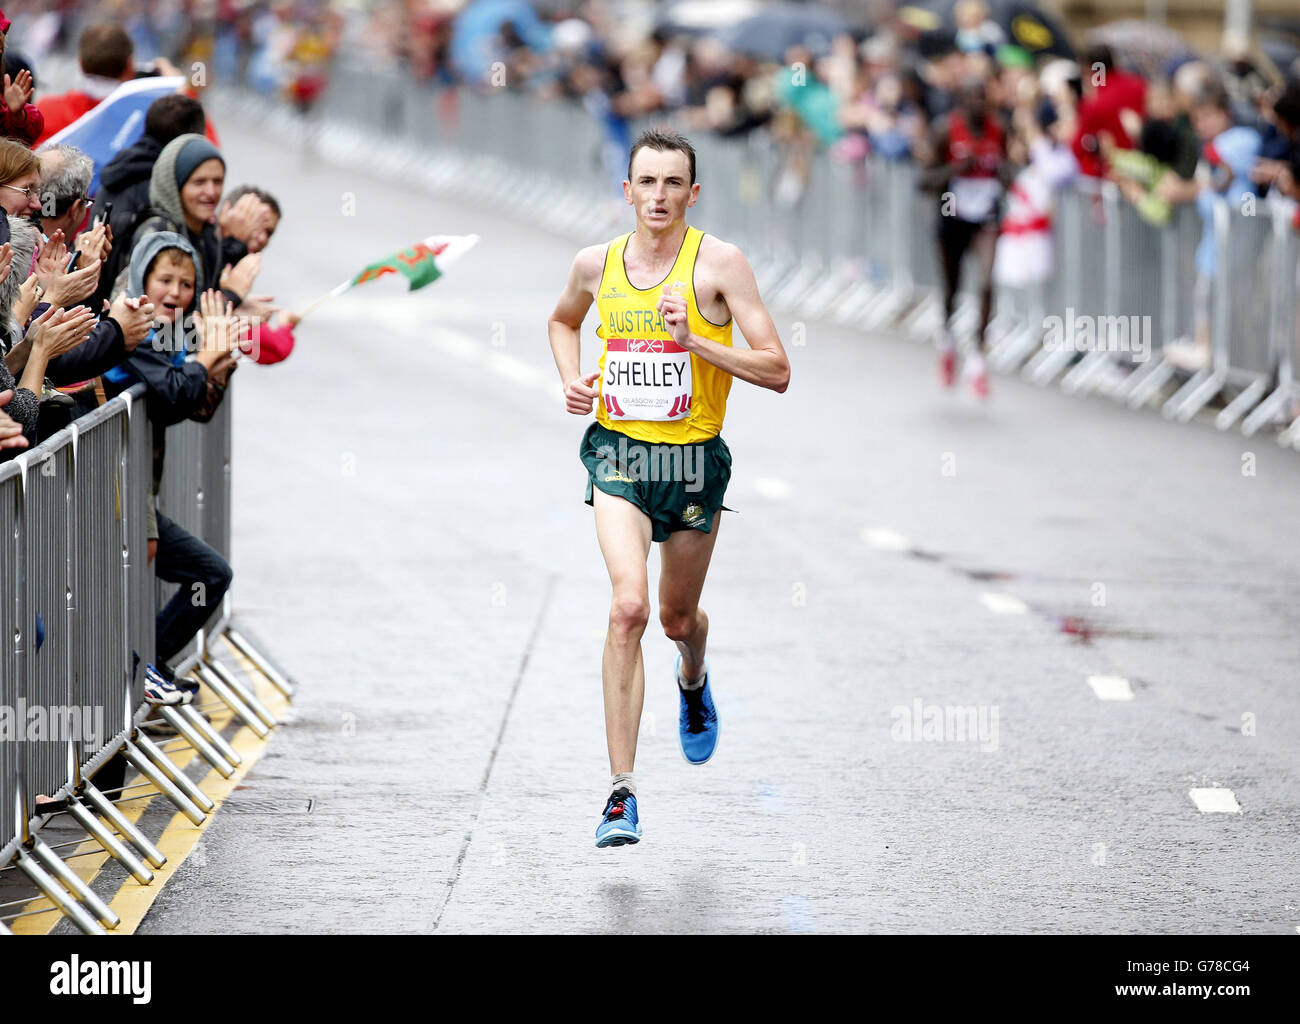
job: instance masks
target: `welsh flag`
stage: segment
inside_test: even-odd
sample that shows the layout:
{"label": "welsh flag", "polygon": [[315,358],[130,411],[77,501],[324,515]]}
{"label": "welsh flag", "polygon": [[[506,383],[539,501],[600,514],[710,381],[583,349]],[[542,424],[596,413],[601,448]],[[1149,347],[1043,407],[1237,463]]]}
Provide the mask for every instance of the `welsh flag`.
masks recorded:
{"label": "welsh flag", "polygon": [[338,295],[351,288],[393,274],[400,274],[408,279],[410,292],[422,288],[441,277],[446,269],[479,241],[479,235],[457,236],[434,235],[367,266],[354,277],[335,288],[331,294]]}

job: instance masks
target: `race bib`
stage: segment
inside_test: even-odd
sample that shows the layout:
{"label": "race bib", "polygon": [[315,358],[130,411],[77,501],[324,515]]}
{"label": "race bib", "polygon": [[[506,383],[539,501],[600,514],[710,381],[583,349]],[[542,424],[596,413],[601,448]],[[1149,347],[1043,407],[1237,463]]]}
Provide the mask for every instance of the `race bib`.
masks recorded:
{"label": "race bib", "polygon": [[956,177],[951,183],[956,217],[971,222],[979,222],[988,218],[994,213],[1001,194],[1001,183],[995,178]]}
{"label": "race bib", "polygon": [[601,384],[601,399],[610,418],[616,420],[669,421],[685,419],[690,412],[692,389],[691,355],[670,339],[611,339],[606,343],[606,359]]}

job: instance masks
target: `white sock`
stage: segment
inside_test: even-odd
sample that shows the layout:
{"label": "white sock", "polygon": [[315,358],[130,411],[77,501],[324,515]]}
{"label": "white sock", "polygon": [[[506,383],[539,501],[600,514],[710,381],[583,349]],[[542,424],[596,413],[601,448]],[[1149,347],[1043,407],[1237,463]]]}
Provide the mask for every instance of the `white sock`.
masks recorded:
{"label": "white sock", "polygon": [[637,788],[631,771],[625,773],[618,773],[611,776],[610,794],[612,795],[614,791],[620,788],[626,788],[632,796],[636,796]]}
{"label": "white sock", "polygon": [[702,688],[707,677],[707,658],[704,663],[704,671],[702,671],[698,679],[691,681],[686,679],[681,668],[678,671],[678,684],[681,689],[690,691]]}

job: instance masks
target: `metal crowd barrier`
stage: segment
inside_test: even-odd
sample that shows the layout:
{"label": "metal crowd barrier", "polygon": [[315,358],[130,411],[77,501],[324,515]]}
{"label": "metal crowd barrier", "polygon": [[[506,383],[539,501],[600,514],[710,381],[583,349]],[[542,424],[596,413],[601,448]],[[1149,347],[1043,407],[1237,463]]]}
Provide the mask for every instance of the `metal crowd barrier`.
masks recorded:
{"label": "metal crowd barrier", "polygon": [[[7,584],[0,614],[0,867],[14,862],[51,901],[83,931],[96,934],[119,923],[115,913],[40,840],[39,831],[51,812],[38,809],[38,795],[65,811],[138,881],[147,885],[166,858],[90,779],[119,754],[197,825],[214,805],[138,727],[151,709],[143,700],[145,666],[154,659],[155,617],[162,598],[147,559],[146,515],[153,483],[152,436],[141,385],[133,387],[49,439],[0,466],[0,576]],[[229,558],[231,406],[229,393],[210,424],[187,422],[169,429],[161,503],[168,515]],[[265,706],[210,654],[211,641],[222,634],[263,669],[274,684],[289,695],[291,687],[231,625],[228,593],[188,651],[178,659],[177,674],[194,671],[241,722],[263,736],[277,723]],[[205,762],[229,778],[242,758],[193,705],[156,709]]]}
{"label": "metal crowd barrier", "polygon": [[[1055,273],[1035,287],[997,290],[989,353],[991,367],[1078,394],[1098,392],[1135,408],[1159,401],[1166,416],[1187,421],[1218,396],[1226,401],[1214,422],[1222,430],[1239,423],[1246,434],[1295,417],[1300,391],[1292,372],[1297,362],[1297,242],[1289,204],[1261,203],[1253,216],[1220,203],[1213,226],[1219,268],[1208,298],[1214,361],[1190,378],[1163,357],[1165,344],[1194,335],[1195,254],[1204,227],[1194,207],[1180,205],[1162,228],[1144,221],[1112,184],[1083,178],[1055,196],[1052,223]],[[827,153],[813,154],[801,170],[801,155],[784,150],[764,131],[729,140],[678,125],[695,143],[702,194],[691,221],[746,248],[765,297],[773,306],[870,330],[897,329],[919,340],[932,340],[942,325],[941,278],[935,239],[937,200],[916,188],[916,167],[903,161],[840,162]],[[413,82],[404,73],[341,61],[318,110],[321,147],[328,156],[456,197],[491,204],[587,241],[602,240],[633,224],[615,185],[624,173],[627,140],[655,119],[631,124],[616,136],[594,112],[577,103],[543,100],[502,89],[438,90]],[[1044,345],[1045,318],[1072,314],[1103,322],[1096,351]],[[955,333],[969,337],[977,321],[977,299],[963,289],[953,323]],[[1143,332],[1149,359],[1120,345],[1118,316]],[[1300,418],[1278,440],[1300,447]]]}

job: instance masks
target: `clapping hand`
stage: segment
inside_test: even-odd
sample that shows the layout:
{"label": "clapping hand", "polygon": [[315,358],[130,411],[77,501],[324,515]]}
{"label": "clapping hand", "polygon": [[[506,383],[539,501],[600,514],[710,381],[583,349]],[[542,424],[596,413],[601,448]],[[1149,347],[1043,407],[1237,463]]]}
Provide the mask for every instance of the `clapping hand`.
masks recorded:
{"label": "clapping hand", "polygon": [[133,351],[148,334],[153,325],[155,306],[145,295],[129,299],[124,291],[118,295],[109,310],[109,314],[121,327],[124,338],[124,346],[128,352]]}
{"label": "clapping hand", "polygon": [[238,345],[238,319],[234,314],[232,305],[221,292],[211,289],[201,294],[199,315],[195,318],[200,342],[200,352],[218,355],[228,353]]}
{"label": "clapping hand", "polygon": [[88,338],[95,325],[96,319],[95,314],[85,306],[78,306],[71,309],[64,309],[52,306],[33,322],[27,333],[34,347],[42,350],[48,359],[53,359],[75,348]]}

